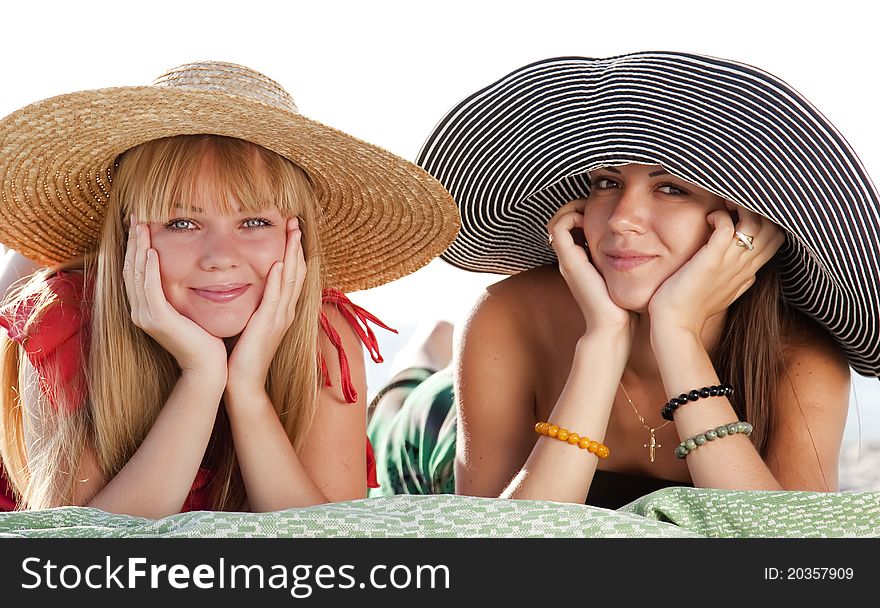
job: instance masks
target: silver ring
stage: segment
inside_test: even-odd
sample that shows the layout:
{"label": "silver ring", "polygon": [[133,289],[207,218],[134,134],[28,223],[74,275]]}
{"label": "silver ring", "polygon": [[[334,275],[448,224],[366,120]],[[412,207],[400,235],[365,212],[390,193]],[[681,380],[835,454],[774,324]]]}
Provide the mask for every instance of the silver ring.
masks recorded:
{"label": "silver ring", "polygon": [[753,236],[747,235],[740,231],[736,231],[735,233],[737,237],[736,241],[736,245],[740,247],[744,247],[750,249],[748,250],[753,250],[754,248],[753,242],[754,238]]}

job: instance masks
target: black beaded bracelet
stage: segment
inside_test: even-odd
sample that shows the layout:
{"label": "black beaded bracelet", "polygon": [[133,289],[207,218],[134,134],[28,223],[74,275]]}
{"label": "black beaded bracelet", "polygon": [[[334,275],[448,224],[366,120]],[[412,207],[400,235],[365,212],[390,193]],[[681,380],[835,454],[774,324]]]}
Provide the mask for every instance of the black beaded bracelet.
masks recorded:
{"label": "black beaded bracelet", "polygon": [[668,403],[664,405],[661,411],[662,418],[673,422],[673,413],[682,405],[690,401],[697,401],[697,399],[718,396],[728,396],[733,394],[734,390],[732,386],[728,384],[722,384],[724,385],[704,387],[691,391],[687,394],[683,393],[677,397],[670,399]]}

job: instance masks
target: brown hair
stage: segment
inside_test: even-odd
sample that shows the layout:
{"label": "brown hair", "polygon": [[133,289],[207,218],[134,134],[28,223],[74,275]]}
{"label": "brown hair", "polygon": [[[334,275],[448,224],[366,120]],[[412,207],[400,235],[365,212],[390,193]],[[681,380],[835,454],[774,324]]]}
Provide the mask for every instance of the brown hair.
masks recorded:
{"label": "brown hair", "polygon": [[729,399],[740,420],[748,420],[755,427],[751,439],[760,455],[765,456],[776,430],[773,405],[778,399],[779,386],[786,378],[786,346],[796,340],[800,329],[807,320],[801,313],[786,304],[781,296],[778,260],[775,256],[757,272],[754,284],[729,307],[721,336],[709,355],[720,378],[737,388]]}

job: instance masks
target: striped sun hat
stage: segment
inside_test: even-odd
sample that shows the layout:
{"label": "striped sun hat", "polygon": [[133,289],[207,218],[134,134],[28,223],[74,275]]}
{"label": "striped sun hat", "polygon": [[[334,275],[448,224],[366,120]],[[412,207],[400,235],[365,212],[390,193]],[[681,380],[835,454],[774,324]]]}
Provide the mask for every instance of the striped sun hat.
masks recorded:
{"label": "striped sun hat", "polygon": [[788,233],[779,254],[783,295],[787,302],[821,323],[842,345],[854,370],[864,375],[880,376],[880,210],[877,191],[853,150],[828,120],[787,83],[759,69],[733,61],[676,52],[643,52],[607,58],[562,57],[540,61],[519,69],[463,100],[440,121],[425,143],[416,162],[441,181],[457,201],[462,215],[462,231],[442,257],[449,263],[469,271],[510,274],[557,261],[547,241],[546,224],[560,205],[589,194],[588,172],[601,167],[635,163],[660,165],[672,174],[772,220]]}

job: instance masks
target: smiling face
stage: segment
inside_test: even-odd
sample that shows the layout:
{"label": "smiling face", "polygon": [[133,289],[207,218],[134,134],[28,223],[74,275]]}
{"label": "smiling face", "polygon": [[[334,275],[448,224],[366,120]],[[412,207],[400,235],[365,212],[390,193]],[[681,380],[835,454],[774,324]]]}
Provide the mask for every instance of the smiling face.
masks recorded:
{"label": "smiling face", "polygon": [[[195,322],[214,336],[225,338],[239,335],[261,302],[268,274],[274,262],[283,259],[286,236],[286,220],[277,209],[267,209],[254,213],[236,209],[229,215],[215,202],[208,200],[193,201],[190,211],[171,216],[166,222],[151,222],[149,226],[153,248],[158,252],[162,287],[167,300],[179,313]],[[206,184],[204,191],[211,192],[210,184]],[[237,203],[230,200],[231,207]]]}
{"label": "smiling face", "polygon": [[[239,335],[262,300],[267,276],[275,261],[284,259],[288,218],[298,216],[311,285],[308,298],[320,298],[320,266],[314,210],[318,206],[305,173],[280,156],[244,140],[208,135],[192,135],[153,140],[130,150],[121,157],[114,185],[122,217],[133,216],[148,224],[152,246],[157,252],[164,296],[175,309],[217,337],[226,338]],[[124,253],[126,225],[119,225],[114,233],[123,239],[118,245]]]}
{"label": "smiling face", "polygon": [[593,264],[604,278],[611,298],[620,307],[637,312],[645,312],[654,293],[665,280],[685,264],[708,240],[712,230],[706,219],[708,213],[725,208],[724,199],[669,174],[661,166],[632,164],[595,170],[590,173],[591,191],[586,203],[584,215],[584,232]]}

